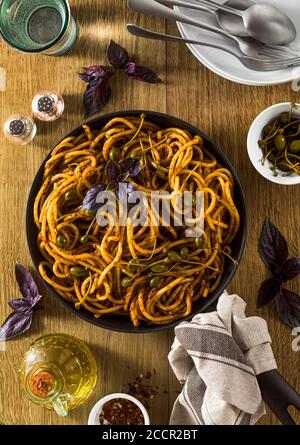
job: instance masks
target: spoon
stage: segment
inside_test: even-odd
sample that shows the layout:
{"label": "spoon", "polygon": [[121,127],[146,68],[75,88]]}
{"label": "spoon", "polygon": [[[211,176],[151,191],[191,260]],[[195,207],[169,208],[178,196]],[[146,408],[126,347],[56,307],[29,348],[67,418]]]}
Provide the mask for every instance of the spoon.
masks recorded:
{"label": "spoon", "polygon": [[[218,21],[218,22],[221,27],[229,32],[234,35],[239,36],[250,36],[249,31],[246,30],[243,19],[240,17],[231,13],[219,10],[214,11]],[[243,11],[247,9],[254,4],[251,0],[229,0],[224,3],[224,5]]]}
{"label": "spoon", "polygon": [[296,37],[296,30],[292,22],[282,11],[275,7],[264,3],[256,3],[243,11],[218,3],[212,0],[196,0],[203,5],[217,7],[221,10],[239,16],[243,20],[245,28],[253,38],[269,45],[284,45],[293,41]]}
{"label": "spoon", "polygon": [[[169,7],[177,6],[195,10],[208,12],[216,16],[219,26],[230,33],[230,34],[238,36],[250,36],[249,32],[245,28],[244,23],[242,18],[238,16],[231,13],[225,12],[213,7],[203,6],[193,3],[188,3],[182,0],[156,0],[157,2]],[[250,0],[228,0],[223,5],[231,7],[241,10],[245,10],[255,4]]]}
{"label": "spoon", "polygon": [[286,58],[290,55],[296,56],[299,52],[286,47],[281,47],[263,44],[259,42],[251,37],[242,37],[234,36],[228,32],[220,28],[194,18],[188,16],[180,12],[170,8],[154,0],[128,0],[128,6],[131,10],[145,14],[156,16],[166,19],[195,26],[202,29],[224,36],[234,41],[238,46],[241,52],[245,55],[254,58],[266,57],[270,59]]}

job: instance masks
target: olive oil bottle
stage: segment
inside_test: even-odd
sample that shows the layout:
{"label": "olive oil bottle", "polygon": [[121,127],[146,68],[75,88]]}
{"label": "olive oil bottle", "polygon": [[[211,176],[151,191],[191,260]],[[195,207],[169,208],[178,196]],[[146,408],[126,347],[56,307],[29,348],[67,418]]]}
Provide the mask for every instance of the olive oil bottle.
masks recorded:
{"label": "olive oil bottle", "polygon": [[36,404],[50,410],[54,409],[60,416],[66,416],[69,410],[76,408],[88,399],[96,383],[97,377],[97,369],[95,360],[93,355],[89,348],[80,340],[68,335],[59,333],[43,336],[34,341],[25,355],[19,372],[21,385],[29,399]]}

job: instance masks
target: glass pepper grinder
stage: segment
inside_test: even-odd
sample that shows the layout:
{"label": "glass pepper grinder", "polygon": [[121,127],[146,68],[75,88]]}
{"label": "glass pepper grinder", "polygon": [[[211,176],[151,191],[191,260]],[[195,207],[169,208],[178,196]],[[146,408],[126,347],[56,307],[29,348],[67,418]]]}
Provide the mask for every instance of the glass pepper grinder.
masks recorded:
{"label": "glass pepper grinder", "polygon": [[6,120],[4,124],[4,134],[7,139],[11,142],[18,145],[25,145],[31,142],[34,138],[37,130],[35,122],[29,117],[22,115],[13,115]]}
{"label": "glass pepper grinder", "polygon": [[60,118],[64,111],[64,102],[63,98],[59,93],[49,92],[40,92],[35,95],[32,102],[32,109],[34,116],[38,119],[42,121],[51,122],[56,120]]}

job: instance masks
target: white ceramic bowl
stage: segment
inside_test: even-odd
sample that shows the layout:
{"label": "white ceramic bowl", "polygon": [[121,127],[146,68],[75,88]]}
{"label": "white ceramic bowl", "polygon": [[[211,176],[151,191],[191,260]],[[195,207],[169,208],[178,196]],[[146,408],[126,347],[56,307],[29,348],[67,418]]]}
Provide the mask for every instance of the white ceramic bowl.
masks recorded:
{"label": "white ceramic bowl", "polygon": [[[265,178],[275,183],[285,185],[294,185],[300,183],[300,175],[295,175],[285,176],[278,171],[278,176],[274,176],[270,168],[271,164],[268,160],[262,165],[262,151],[257,143],[261,138],[263,128],[272,120],[284,112],[289,112],[292,104],[289,102],[282,103],[276,104],[266,109],[259,114],[254,121],[251,126],[248,133],[247,144],[248,154],[251,161],[256,170]],[[300,119],[300,104],[298,111],[296,108],[293,114],[299,114]]]}
{"label": "white ceramic bowl", "polygon": [[95,404],[90,413],[88,421],[88,425],[100,425],[99,417],[103,406],[105,403],[111,400],[120,398],[121,399],[126,399],[131,401],[137,405],[140,409],[144,417],[144,425],[150,425],[150,421],[148,413],[146,409],[142,403],[137,399],[136,398],[124,393],[115,393],[106,396],[101,399]]}

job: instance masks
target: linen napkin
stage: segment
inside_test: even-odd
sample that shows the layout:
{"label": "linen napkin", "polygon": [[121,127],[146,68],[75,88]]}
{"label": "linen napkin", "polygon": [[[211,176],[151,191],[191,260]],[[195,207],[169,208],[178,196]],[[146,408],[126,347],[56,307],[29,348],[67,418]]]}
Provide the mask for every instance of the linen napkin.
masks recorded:
{"label": "linen napkin", "polygon": [[199,314],[194,317],[191,322],[183,322],[175,328],[175,340],[169,354],[169,362],[177,378],[184,386],[174,405],[170,420],[170,425],[233,425],[254,424],[265,412],[260,390],[257,380],[256,375],[277,368],[271,347],[271,340],[266,323],[262,318],[255,316],[246,318],[245,313],[246,304],[238,295],[229,295],[226,291],[220,298],[215,312]]}

